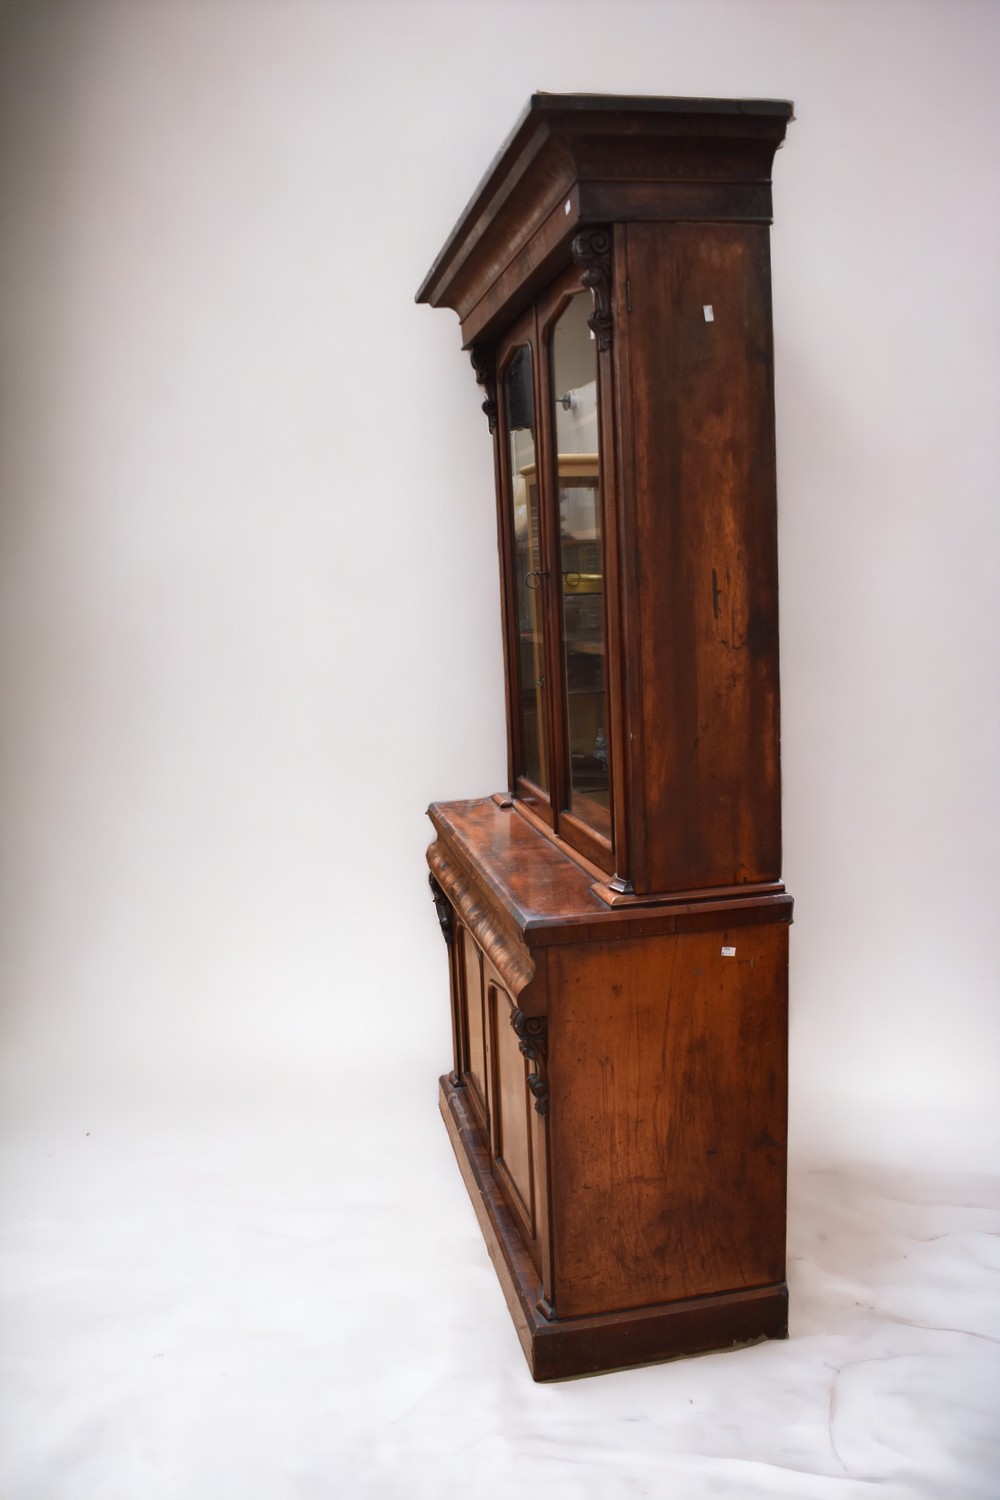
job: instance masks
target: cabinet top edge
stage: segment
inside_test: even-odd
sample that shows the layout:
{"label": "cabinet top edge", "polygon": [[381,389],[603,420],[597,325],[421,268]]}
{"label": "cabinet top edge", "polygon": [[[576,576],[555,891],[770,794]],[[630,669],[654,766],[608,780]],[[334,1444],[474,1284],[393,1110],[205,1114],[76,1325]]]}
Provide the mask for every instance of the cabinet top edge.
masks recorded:
{"label": "cabinet top edge", "polygon": [[739,99],[702,96],[655,96],[578,93],[551,93],[539,91],[531,95],[520,115],[515,130],[531,113],[548,110],[563,112],[576,110],[632,112],[687,113],[762,115],[776,115],[788,120],[794,115],[792,101],[768,99]]}
{"label": "cabinet top edge", "polygon": [[606,942],[684,930],[696,926],[729,927],[767,921],[789,924],[794,901],[782,887],[747,886],[738,890],[664,892],[651,904],[611,908],[595,894],[592,878],[533,825],[509,807],[501,808],[490,798],[431,804],[427,811],[441,847],[454,853],[475,876],[491,905],[509,915],[526,949],[599,939]]}
{"label": "cabinet top edge", "polygon": [[487,210],[505,180],[537,152],[545,135],[562,132],[568,136],[578,135],[588,122],[592,131],[610,138],[654,132],[666,141],[690,130],[702,135],[716,133],[721,138],[764,133],[776,149],[783,140],[787,123],[794,118],[792,101],[768,99],[731,99],[694,96],[639,96],[604,94],[561,94],[538,92],[531,95],[505,140],[488,167],[416,293],[417,304],[441,305],[440,289],[450,265]]}

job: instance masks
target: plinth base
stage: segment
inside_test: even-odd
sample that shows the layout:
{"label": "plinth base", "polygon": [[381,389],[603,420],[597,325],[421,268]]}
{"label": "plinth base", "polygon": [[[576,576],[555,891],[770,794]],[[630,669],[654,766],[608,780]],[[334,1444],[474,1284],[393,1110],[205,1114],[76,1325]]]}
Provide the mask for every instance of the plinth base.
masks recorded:
{"label": "plinth base", "polygon": [[533,1378],[542,1381],[573,1377],[757,1342],[765,1338],[787,1338],[787,1287],[782,1283],[592,1316],[573,1318],[546,1318],[537,1307],[541,1292],[537,1273],[490,1172],[489,1158],[476,1124],[463,1099],[463,1092],[443,1076],[440,1081],[440,1109]]}

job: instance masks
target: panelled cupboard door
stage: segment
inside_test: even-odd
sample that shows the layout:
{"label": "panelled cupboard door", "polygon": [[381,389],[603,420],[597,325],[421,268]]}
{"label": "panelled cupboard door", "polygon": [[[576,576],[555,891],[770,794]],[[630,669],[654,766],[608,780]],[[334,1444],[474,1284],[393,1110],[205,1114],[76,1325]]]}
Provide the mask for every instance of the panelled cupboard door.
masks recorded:
{"label": "panelled cupboard door", "polygon": [[492,1165],[494,1176],[508,1205],[520,1225],[523,1243],[546,1290],[550,1285],[547,1238],[547,1152],[545,1120],[528,1083],[534,1064],[524,1055],[514,1021],[521,1016],[494,968],[484,959],[484,971],[491,1030],[493,1127]]}
{"label": "panelled cupboard door", "polygon": [[456,946],[460,971],[461,1014],[464,1028],[463,1065],[463,1080],[487,1137],[489,1133],[489,1091],[488,1028],[486,1018],[482,955],[467,928],[459,926]]}
{"label": "panelled cupboard door", "polygon": [[460,922],[456,926],[455,956],[459,994],[461,1081],[490,1156],[491,1169],[540,1277],[543,1273],[543,1243],[548,1219],[545,1197],[546,1126],[528,1082],[533,1066],[522,1052],[520,1038],[514,1024],[520,1015],[498,972],[484,956],[468,929]]}
{"label": "panelled cupboard door", "polygon": [[531,1121],[532,1103],[527,1083],[527,1065],[512,1023],[514,1008],[509,996],[487,965],[488,1005],[493,1026],[494,1094],[495,1110],[494,1167],[503,1184],[512,1209],[518,1217],[529,1240],[535,1239],[535,1188]]}

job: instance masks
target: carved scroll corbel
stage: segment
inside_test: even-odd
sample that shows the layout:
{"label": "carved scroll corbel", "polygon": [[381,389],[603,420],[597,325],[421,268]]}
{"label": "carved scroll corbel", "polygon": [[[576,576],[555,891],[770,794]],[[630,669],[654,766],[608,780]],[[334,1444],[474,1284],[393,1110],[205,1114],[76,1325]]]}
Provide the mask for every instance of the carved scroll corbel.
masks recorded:
{"label": "carved scroll corbel", "polygon": [[599,227],[580,230],[572,241],[573,260],[583,269],[582,283],[593,293],[594,311],[587,321],[595,334],[598,350],[605,351],[611,348],[613,324],[610,301],[611,269],[611,235],[609,230]]}
{"label": "carved scroll corbel", "polygon": [[543,1017],[529,1017],[515,1007],[511,1014],[511,1024],[519,1039],[520,1051],[527,1060],[534,1065],[534,1071],[528,1074],[527,1083],[535,1102],[535,1109],[541,1117],[547,1115],[549,1090],[546,1076],[547,1062],[547,1020]]}
{"label": "carved scroll corbel", "polygon": [[482,409],[487,418],[491,435],[496,430],[498,418],[498,407],[496,395],[495,352],[491,345],[478,344],[472,346],[469,352],[471,361],[478,385],[484,390],[486,397],[482,404]]}
{"label": "carved scroll corbel", "polygon": [[433,874],[428,877],[437,916],[446,945],[451,946],[454,938],[453,919],[453,913],[451,905]]}

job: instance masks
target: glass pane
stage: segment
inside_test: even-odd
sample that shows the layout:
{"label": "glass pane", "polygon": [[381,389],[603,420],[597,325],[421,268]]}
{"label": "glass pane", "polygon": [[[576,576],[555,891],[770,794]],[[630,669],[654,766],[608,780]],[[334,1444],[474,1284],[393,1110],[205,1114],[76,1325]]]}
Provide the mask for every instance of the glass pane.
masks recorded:
{"label": "glass pane", "polygon": [[606,699],[602,537],[599,479],[596,345],[587,321],[592,306],[589,294],[575,296],[555,325],[552,340],[554,423],[558,461],[560,558],[566,697],[566,718],[569,759],[569,808],[597,831],[610,838],[610,805]]}
{"label": "glass pane", "polygon": [[519,771],[543,790],[548,790],[547,742],[548,734],[545,701],[544,643],[542,613],[542,564],[540,550],[539,504],[534,429],[534,400],[531,352],[528,346],[521,346],[508,368],[504,383],[506,413],[510,447],[511,498],[515,547],[515,573],[518,649],[517,669],[521,735]]}

